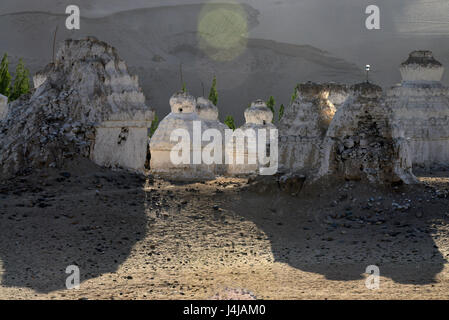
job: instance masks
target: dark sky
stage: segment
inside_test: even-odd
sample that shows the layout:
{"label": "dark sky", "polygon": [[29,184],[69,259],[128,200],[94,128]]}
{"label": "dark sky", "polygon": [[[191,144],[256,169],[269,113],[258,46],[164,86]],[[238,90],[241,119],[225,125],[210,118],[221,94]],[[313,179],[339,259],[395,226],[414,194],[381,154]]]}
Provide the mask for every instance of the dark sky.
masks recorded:
{"label": "dark sky", "polygon": [[[223,98],[223,114],[228,112],[241,118],[242,109],[253,99],[273,94],[286,104],[295,83],[316,78],[348,83],[354,80],[353,65],[362,71],[367,63],[372,66],[371,78],[385,88],[400,81],[399,65],[414,50],[432,50],[437,60],[449,67],[449,0],[263,0],[219,1],[247,4],[253,14],[253,22],[247,36],[252,39],[273,40],[277,43],[260,43],[247,52],[247,56],[228,69],[206,59],[198,59],[197,47],[195,47],[196,15],[186,4],[200,4],[196,10],[211,1],[189,0],[0,0],[0,53],[8,51],[14,64],[22,56],[32,72],[43,68],[51,56],[51,39],[56,24],[62,25],[59,31],[60,38],[94,35],[116,47],[120,54],[139,76],[146,96],[161,114],[165,114],[168,97],[179,85],[179,62],[185,63],[185,71],[195,95],[201,92],[200,81],[208,83],[216,70],[221,70],[219,77],[219,88]],[[72,4],[78,4],[84,21],[80,31],[72,32],[64,31],[65,7]],[[373,4],[380,6],[381,29],[368,31],[365,27],[366,7]],[[333,74],[335,59],[342,59],[348,66],[347,73]],[[276,50],[281,47],[279,43],[295,44],[301,48],[290,48],[280,54]],[[160,51],[166,61],[160,64],[153,62],[152,57]],[[309,47],[323,51],[318,58],[308,56]],[[269,47],[261,55],[250,58],[258,53],[258,46]],[[291,59],[288,50],[298,53],[300,60]],[[154,7],[173,6],[169,9],[135,10]],[[447,71],[443,80],[448,85],[449,79]],[[332,75],[326,79],[326,70]],[[261,74],[257,73],[259,66]]]}

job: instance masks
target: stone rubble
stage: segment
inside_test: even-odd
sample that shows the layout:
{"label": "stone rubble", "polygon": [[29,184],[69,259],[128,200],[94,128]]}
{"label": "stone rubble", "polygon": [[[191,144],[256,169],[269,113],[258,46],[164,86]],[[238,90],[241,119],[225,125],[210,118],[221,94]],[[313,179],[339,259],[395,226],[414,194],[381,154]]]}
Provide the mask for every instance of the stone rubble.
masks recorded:
{"label": "stone rubble", "polygon": [[217,164],[215,170],[215,175],[222,175],[226,173],[225,156],[224,152],[225,134],[225,130],[229,129],[226,125],[220,122],[218,118],[219,116],[219,111],[217,107],[208,99],[200,96],[197,100],[196,112],[201,120],[203,121],[202,124],[203,131],[207,129],[215,129],[219,131],[221,135],[222,139],[222,164]]}

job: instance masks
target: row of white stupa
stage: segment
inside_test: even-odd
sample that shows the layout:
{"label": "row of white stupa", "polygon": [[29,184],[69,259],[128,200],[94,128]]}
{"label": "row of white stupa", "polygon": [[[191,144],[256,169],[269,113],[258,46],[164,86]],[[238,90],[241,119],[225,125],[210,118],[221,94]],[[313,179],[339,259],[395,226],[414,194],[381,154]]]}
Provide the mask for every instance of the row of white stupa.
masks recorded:
{"label": "row of white stupa", "polygon": [[[395,139],[407,139],[407,160],[414,165],[449,165],[449,89],[441,84],[444,68],[429,51],[414,51],[400,67],[403,82],[389,90],[384,94],[373,88],[374,95],[365,97],[348,86],[334,85],[299,85],[297,99],[287,108],[283,117],[279,124],[279,166],[282,171],[289,172],[320,170],[322,159],[327,147],[323,144],[326,139],[335,139],[328,130],[331,123],[335,126],[349,125],[358,115],[353,115],[357,103],[379,105],[385,103],[392,114],[387,116]],[[170,152],[176,143],[169,140],[173,129],[183,128],[192,134],[194,120],[201,121],[202,130],[215,128],[222,132],[228,127],[218,121],[218,109],[206,98],[195,98],[185,93],[177,93],[170,99],[171,113],[163,119],[150,141],[151,161],[151,169],[154,173],[176,179],[196,179],[211,178],[223,174],[257,174],[259,170],[258,165],[222,165],[190,164],[174,165],[170,158]],[[245,112],[246,123],[241,129],[275,128],[272,122],[273,115],[264,102],[258,99]],[[121,155],[118,160],[96,161],[100,165],[114,165],[142,171],[145,165],[147,144],[144,138],[129,142],[130,146],[127,150],[134,150],[132,161],[125,161]],[[0,120],[6,115],[8,106],[6,97],[0,96]],[[346,145],[351,146],[354,140],[359,147],[366,140],[355,137],[341,137]],[[146,137],[144,129],[138,136]],[[234,155],[228,155],[231,159],[235,159]],[[338,109],[340,114],[335,115]]]}
{"label": "row of white stupa", "polygon": [[[366,116],[357,111],[363,109],[368,117],[381,119],[391,132],[392,141],[390,145],[396,145],[400,142],[400,148],[393,147],[390,161],[395,163],[408,174],[411,165],[449,165],[449,89],[441,84],[444,68],[429,51],[413,51],[400,68],[402,82],[389,90],[384,94],[379,87],[324,85],[305,84],[298,87],[298,97],[287,109],[279,125],[279,166],[282,172],[299,172],[322,171],[323,154],[328,153],[329,141],[336,139],[328,131],[330,125],[342,127],[345,134],[349,131],[356,135],[360,130],[353,123]],[[192,164],[174,165],[170,159],[170,152],[176,143],[170,140],[170,133],[176,128],[184,128],[192,134],[192,121],[197,120],[203,121],[202,129],[213,128],[223,130],[227,127],[218,121],[218,109],[208,99],[200,98],[196,101],[194,97],[184,93],[177,93],[170,99],[171,113],[163,119],[150,142],[151,162],[151,169],[153,173],[174,179],[209,178],[223,174],[257,174],[260,168],[256,165],[219,165]],[[246,123],[241,129],[275,128],[272,122],[273,115],[264,102],[258,99],[245,112]],[[357,146],[366,139],[345,136],[340,138],[350,145],[355,139]],[[379,110],[391,110],[388,114],[379,118]],[[338,109],[340,113],[337,120],[333,118]],[[362,146],[362,153],[368,150]],[[364,161],[370,157],[364,154]],[[386,137],[390,134],[380,133]],[[378,165],[379,158],[374,167]]]}
{"label": "row of white stupa", "polygon": [[[229,128],[218,120],[218,108],[209,100],[203,97],[197,99],[185,92],[178,92],[171,97],[170,101],[171,113],[162,120],[150,141],[150,150],[151,158],[150,167],[153,174],[162,177],[185,180],[196,179],[211,179],[218,175],[224,175],[228,174],[239,175],[257,173],[259,169],[258,161],[251,163],[248,159],[247,149],[243,150],[242,158],[244,163],[237,162],[237,148],[230,147],[226,148],[225,130]],[[210,164],[206,164],[202,159],[195,165],[192,154],[196,151],[201,155],[203,149],[212,142],[203,140],[197,145],[193,144],[194,128],[194,123],[201,128],[201,136],[208,129],[216,129],[220,133],[221,159]],[[244,112],[246,124],[240,128],[244,131],[248,129],[253,129],[256,136],[259,129],[276,129],[272,123],[273,114],[262,100],[257,100]],[[171,140],[171,135],[175,129],[184,129],[189,135],[191,142],[189,146],[190,152],[187,163],[175,164],[171,156],[172,151],[180,143],[178,139]],[[225,160],[227,156],[232,160],[227,164]],[[215,150],[209,153],[214,156]]]}

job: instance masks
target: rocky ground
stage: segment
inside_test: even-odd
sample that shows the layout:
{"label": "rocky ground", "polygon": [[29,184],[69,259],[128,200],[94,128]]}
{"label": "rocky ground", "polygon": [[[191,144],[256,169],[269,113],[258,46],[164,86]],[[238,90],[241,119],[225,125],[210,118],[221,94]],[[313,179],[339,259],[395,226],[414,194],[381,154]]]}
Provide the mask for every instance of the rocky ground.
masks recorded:
{"label": "rocky ground", "polygon": [[[0,181],[0,299],[208,299],[229,289],[241,290],[260,299],[449,299],[449,267],[446,260],[449,256],[449,171],[418,173],[422,185],[381,188],[354,182],[306,185],[298,196],[283,194],[248,184],[247,180],[224,178],[204,183],[175,184],[125,172],[99,168],[86,161],[79,161],[62,170],[49,169],[6,181]],[[82,283],[79,290],[66,290],[66,267],[70,265],[79,265]],[[365,285],[367,265],[379,265],[381,276],[379,290],[368,290]]]}

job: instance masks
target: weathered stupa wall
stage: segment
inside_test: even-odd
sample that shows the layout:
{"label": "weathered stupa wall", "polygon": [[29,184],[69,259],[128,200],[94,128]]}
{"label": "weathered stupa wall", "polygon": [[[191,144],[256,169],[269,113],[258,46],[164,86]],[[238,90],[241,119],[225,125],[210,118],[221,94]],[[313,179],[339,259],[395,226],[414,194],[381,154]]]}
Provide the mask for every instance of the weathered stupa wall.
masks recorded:
{"label": "weathered stupa wall", "polygon": [[421,166],[444,165],[449,165],[449,89],[440,83],[444,70],[443,66],[435,59],[430,51],[414,51],[401,66],[402,83],[390,89],[387,94],[387,102],[393,109],[393,123],[410,142],[413,164]]}
{"label": "weathered stupa wall", "polygon": [[8,98],[0,94],[0,120],[2,120],[6,117],[8,110]]}
{"label": "weathered stupa wall", "polygon": [[353,93],[336,113],[328,129],[323,147],[323,156],[318,176],[339,176],[348,180],[366,180],[373,183],[393,183],[398,182],[413,183],[417,180],[412,173],[412,167],[410,150],[407,141],[396,133],[391,123],[392,109],[386,104],[382,94],[382,88],[367,82],[352,86]]}
{"label": "weathered stupa wall", "polygon": [[[58,52],[55,63],[46,67],[42,82],[30,95],[24,96],[11,103],[7,116],[0,124],[0,139],[3,143],[0,147],[0,175],[13,175],[32,168],[53,167],[61,167],[65,160],[79,156],[90,158],[100,165],[119,167],[140,170],[144,168],[148,143],[143,138],[144,127],[149,127],[154,115],[153,111],[145,105],[145,98],[138,84],[137,78],[129,75],[125,62],[121,60],[114,48],[94,38],[88,38],[81,40],[66,40]],[[127,131],[129,135],[123,139],[122,134]]]}
{"label": "weathered stupa wall", "polygon": [[329,125],[331,122],[336,111],[334,105],[328,100],[329,90],[326,85],[322,85],[313,83],[307,83],[298,85],[298,96],[291,106],[286,109],[284,115],[279,124],[279,162],[281,171],[295,172],[304,171],[306,172],[318,169],[321,157],[321,145]]}
{"label": "weathered stupa wall", "polygon": [[151,125],[151,121],[107,121],[96,127],[95,143],[93,146],[90,157],[95,162],[100,165],[108,167],[120,167],[132,169],[143,172],[148,152],[149,134],[148,129]]}

